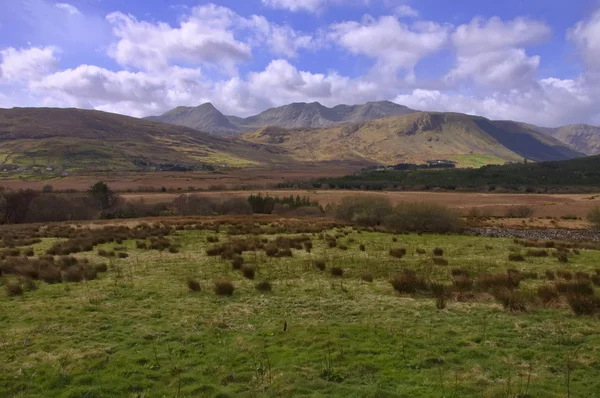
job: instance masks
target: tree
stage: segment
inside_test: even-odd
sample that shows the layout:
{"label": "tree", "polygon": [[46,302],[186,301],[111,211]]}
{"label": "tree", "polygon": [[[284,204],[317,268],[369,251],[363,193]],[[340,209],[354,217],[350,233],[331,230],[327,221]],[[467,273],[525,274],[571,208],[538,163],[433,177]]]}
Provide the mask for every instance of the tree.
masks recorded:
{"label": "tree", "polygon": [[600,207],[596,207],[590,211],[587,217],[588,221],[592,223],[594,228],[596,229],[600,229]]}
{"label": "tree", "polygon": [[112,208],[116,205],[118,200],[118,196],[110,189],[106,183],[102,182],[98,182],[92,186],[88,192],[91,197],[94,201],[96,205],[99,210],[104,211],[108,210]]}
{"label": "tree", "polygon": [[24,222],[26,218],[32,202],[38,195],[35,191],[28,189],[29,190],[9,191],[4,191],[0,193],[0,224],[15,224]]}

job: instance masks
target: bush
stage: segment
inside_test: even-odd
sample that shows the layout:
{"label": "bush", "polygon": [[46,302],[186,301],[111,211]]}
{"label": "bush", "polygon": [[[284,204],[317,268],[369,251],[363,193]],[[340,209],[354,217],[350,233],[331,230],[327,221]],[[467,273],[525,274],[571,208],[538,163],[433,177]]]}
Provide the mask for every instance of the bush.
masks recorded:
{"label": "bush", "polygon": [[529,218],[533,216],[535,212],[533,208],[525,205],[519,205],[517,206],[512,206],[507,209],[505,213],[505,217],[510,218]]}
{"label": "bush", "polygon": [[449,263],[448,262],[446,259],[439,257],[434,257],[433,260],[434,264],[440,266],[448,266]]}
{"label": "bush", "polygon": [[258,291],[264,292],[268,292],[272,291],[272,287],[270,282],[266,281],[262,281],[258,283],[255,286]]}
{"label": "bush", "polygon": [[419,291],[426,290],[427,286],[425,279],[423,277],[416,275],[415,271],[407,270],[402,273],[395,276],[390,282],[395,290],[400,293],[404,293],[413,294]]}
{"label": "bush", "polygon": [[242,267],[241,271],[245,278],[252,280],[255,278],[255,268],[251,266],[246,265]]}
{"label": "bush", "polygon": [[343,273],[343,269],[339,267],[332,267],[330,271],[332,276],[338,277],[342,277],[344,272]]}
{"label": "bush", "polygon": [[599,311],[600,311],[600,298],[593,296],[587,295],[569,294],[567,297],[567,302],[573,313],[579,316],[586,315],[593,315]]}
{"label": "bush", "polygon": [[599,229],[600,229],[600,207],[596,207],[590,211],[587,216],[588,221],[592,224],[594,228]]}
{"label": "bush", "polygon": [[217,295],[224,296],[229,296],[233,295],[235,288],[232,282],[228,280],[224,279],[215,282],[215,292]]}
{"label": "bush", "polygon": [[383,197],[371,195],[372,196],[351,196],[343,198],[341,202],[335,207],[335,217],[362,226],[374,226],[381,225],[384,219],[392,210],[392,206],[389,200]]}
{"label": "bush", "polygon": [[192,291],[196,292],[201,291],[201,287],[199,283],[195,280],[190,278],[190,279],[187,280],[187,285],[190,291]]}
{"label": "bush", "polygon": [[556,287],[550,284],[546,284],[544,285],[540,285],[537,289],[537,295],[545,306],[552,302],[556,301],[560,297],[559,293],[556,288]]}
{"label": "bush", "polygon": [[391,248],[389,251],[389,255],[396,258],[402,258],[406,255],[407,251],[405,248]]}
{"label": "bush", "polygon": [[404,203],[395,207],[392,212],[387,215],[384,220],[384,226],[391,231],[398,233],[405,232],[420,232],[441,233],[460,232],[463,228],[463,224],[457,212],[437,204],[429,203]]}
{"label": "bush", "polygon": [[20,283],[13,282],[5,285],[6,294],[10,297],[19,296],[23,294],[23,289]]}
{"label": "bush", "polygon": [[462,292],[471,291],[473,287],[474,282],[473,279],[468,276],[469,275],[459,274],[461,275],[456,275],[453,280],[453,285],[456,290],[460,292]]}
{"label": "bush", "polygon": [[525,260],[525,258],[519,253],[510,253],[508,256],[509,261],[516,262],[524,262]]}
{"label": "bush", "polygon": [[366,248],[364,244],[360,244],[359,246],[359,250],[364,252],[365,250],[366,252]]}

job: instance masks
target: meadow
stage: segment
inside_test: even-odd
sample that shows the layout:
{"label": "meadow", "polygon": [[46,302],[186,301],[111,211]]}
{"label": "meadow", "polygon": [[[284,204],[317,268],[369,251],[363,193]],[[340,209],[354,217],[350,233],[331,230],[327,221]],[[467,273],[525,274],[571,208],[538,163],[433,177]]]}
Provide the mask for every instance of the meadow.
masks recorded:
{"label": "meadow", "polygon": [[27,225],[1,229],[0,360],[0,396],[7,397],[200,397],[254,396],[459,397],[592,397],[600,391],[599,315],[600,249],[597,243],[520,240],[454,235],[416,234],[392,234],[373,228],[358,228],[330,219],[282,219],[272,216],[246,216],[242,217],[180,218],[73,224]]}

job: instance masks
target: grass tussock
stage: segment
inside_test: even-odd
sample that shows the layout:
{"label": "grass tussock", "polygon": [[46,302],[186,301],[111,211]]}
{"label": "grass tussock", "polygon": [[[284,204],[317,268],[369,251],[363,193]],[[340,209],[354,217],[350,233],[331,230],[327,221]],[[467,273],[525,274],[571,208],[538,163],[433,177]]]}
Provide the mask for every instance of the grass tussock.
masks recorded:
{"label": "grass tussock", "polygon": [[407,252],[408,251],[404,248],[392,248],[389,250],[389,254],[391,257],[398,258],[402,258],[406,256]]}
{"label": "grass tussock", "polygon": [[392,286],[398,293],[405,294],[413,294],[419,291],[423,291],[427,289],[427,284],[425,278],[416,274],[413,270],[406,270],[405,271],[393,277],[390,282]]}
{"label": "grass tussock", "polygon": [[272,290],[272,286],[270,282],[268,281],[262,281],[256,284],[256,289],[261,292],[271,292]]}
{"label": "grass tussock", "polygon": [[332,267],[330,271],[332,276],[337,277],[342,277],[344,274],[344,272],[342,268],[340,267]]}
{"label": "grass tussock", "polygon": [[201,291],[201,286],[199,282],[194,279],[191,278],[187,280],[187,285],[189,290],[193,292],[197,292]]}
{"label": "grass tussock", "polygon": [[232,296],[235,290],[235,288],[233,284],[230,280],[224,279],[219,280],[215,281],[215,291],[216,295],[223,296]]}
{"label": "grass tussock", "polygon": [[256,271],[254,267],[249,265],[244,265],[241,269],[242,273],[245,278],[250,280],[254,280]]}

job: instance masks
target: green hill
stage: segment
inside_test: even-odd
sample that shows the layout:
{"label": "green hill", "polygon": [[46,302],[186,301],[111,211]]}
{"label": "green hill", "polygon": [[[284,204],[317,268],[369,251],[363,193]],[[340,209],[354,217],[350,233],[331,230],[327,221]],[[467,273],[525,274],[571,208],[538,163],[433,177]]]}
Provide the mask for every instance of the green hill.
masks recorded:
{"label": "green hill", "polygon": [[242,135],[245,140],[257,143],[274,145],[286,150],[298,161],[362,160],[367,162],[390,165],[404,162],[409,163],[419,163],[433,159],[446,159],[456,161],[460,167],[477,167],[482,165],[521,161],[525,158],[534,161],[562,160],[585,155],[571,149],[561,142],[515,122],[493,121],[480,117],[454,113],[419,112],[406,115],[360,123],[347,124],[321,129],[288,129],[269,127]]}
{"label": "green hill", "polygon": [[244,166],[287,161],[284,150],[269,146],[251,143],[234,138],[217,136],[188,128],[165,124],[109,113],[91,110],[47,108],[16,108],[12,109],[0,109],[0,167],[41,166],[53,165],[68,170],[132,170],[164,164],[175,164],[195,166],[227,163],[231,166]]}

